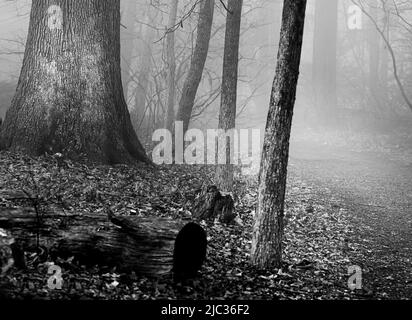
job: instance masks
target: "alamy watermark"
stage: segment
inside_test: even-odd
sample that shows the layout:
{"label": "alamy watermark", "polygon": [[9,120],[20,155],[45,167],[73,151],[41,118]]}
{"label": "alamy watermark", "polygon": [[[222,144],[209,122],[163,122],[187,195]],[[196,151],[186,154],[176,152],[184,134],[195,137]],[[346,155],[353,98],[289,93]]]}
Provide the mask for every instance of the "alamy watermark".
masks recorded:
{"label": "alamy watermark", "polygon": [[362,289],[362,271],[361,267],[357,266],[358,265],[348,266],[348,277],[349,275],[348,281],[348,285],[349,289],[353,291],[354,290],[358,289],[358,290]]}
{"label": "alamy watermark", "polygon": [[362,8],[357,5],[350,5],[348,8],[348,14],[347,25],[350,31],[351,30],[361,30],[363,26],[363,17]]}
{"label": "alamy watermark", "polygon": [[50,30],[58,30],[62,29],[63,19],[63,12],[60,6],[56,5],[53,5],[48,7],[48,12],[47,10],[48,16],[48,26]]}
{"label": "alamy watermark", "polygon": [[48,278],[47,282],[48,288],[52,290],[61,290],[62,288],[63,279],[62,276],[62,268],[56,265],[50,265],[47,273],[52,275]]}
{"label": "alamy watermark", "polygon": [[231,163],[230,164],[246,166],[254,166],[258,165],[261,151],[261,129],[232,129],[227,131],[220,129],[207,129],[205,132],[199,129],[189,129],[185,134],[183,128],[183,122],[177,121],[175,124],[174,134],[166,129],[159,129],[154,132],[152,136],[152,141],[159,142],[152,151],[152,161],[157,164],[206,164],[210,165]]}

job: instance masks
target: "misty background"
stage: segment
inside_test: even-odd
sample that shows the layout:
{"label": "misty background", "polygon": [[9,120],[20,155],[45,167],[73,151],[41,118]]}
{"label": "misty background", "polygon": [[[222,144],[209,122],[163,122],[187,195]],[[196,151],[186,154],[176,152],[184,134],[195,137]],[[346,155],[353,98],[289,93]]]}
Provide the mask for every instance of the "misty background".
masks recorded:
{"label": "misty background", "polygon": [[[348,0],[331,1],[325,0],[309,0],[308,5],[302,59],[292,135],[292,141],[309,139],[329,144],[355,144],[363,148],[376,148],[388,146],[409,149],[411,145],[412,110],[409,104],[412,97],[412,4],[405,1],[370,0],[358,2],[364,12],[353,10],[354,1]],[[166,34],[171,0],[122,0],[122,24],[121,28],[122,48],[122,74],[125,94],[134,126],[140,139],[148,145],[154,130],[163,127],[164,114],[167,107],[167,81]],[[266,122],[270,91],[275,71],[277,48],[279,40],[282,1],[268,0],[246,0],[243,7],[238,88],[237,118],[236,123],[238,128],[264,128]],[[0,0],[0,117],[4,118],[5,113],[11,102],[19,76],[27,33],[31,1],[25,0]],[[208,56],[192,114],[191,127],[204,129],[217,127],[220,101],[220,89],[226,13],[223,7],[216,5],[212,34]],[[175,107],[177,107],[195,43],[198,16],[194,1],[179,1],[177,20],[178,26],[175,31],[176,83]],[[398,73],[395,77],[394,65]]]}

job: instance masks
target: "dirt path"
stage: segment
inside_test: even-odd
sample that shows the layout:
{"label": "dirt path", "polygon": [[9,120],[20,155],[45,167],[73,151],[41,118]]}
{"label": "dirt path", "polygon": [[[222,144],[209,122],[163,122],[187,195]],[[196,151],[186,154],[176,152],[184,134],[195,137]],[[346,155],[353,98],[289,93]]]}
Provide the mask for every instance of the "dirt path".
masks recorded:
{"label": "dirt path", "polygon": [[294,143],[291,147],[290,168],[303,179],[308,182],[329,190],[334,194],[340,197],[344,207],[348,210],[354,231],[354,236],[348,246],[358,248],[351,253],[351,261],[362,267],[363,275],[363,284],[373,297],[377,297],[393,299],[405,298],[412,299],[412,159],[398,159],[380,154],[352,152],[345,150],[331,147]]}

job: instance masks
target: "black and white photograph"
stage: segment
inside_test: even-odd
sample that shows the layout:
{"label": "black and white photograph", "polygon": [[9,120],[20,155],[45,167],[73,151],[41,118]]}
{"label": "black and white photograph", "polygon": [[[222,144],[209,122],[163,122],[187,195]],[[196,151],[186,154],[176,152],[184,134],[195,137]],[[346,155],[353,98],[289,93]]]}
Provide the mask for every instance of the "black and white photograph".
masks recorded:
{"label": "black and white photograph", "polygon": [[261,319],[262,311],[271,312],[288,300],[291,311],[301,301],[412,301],[412,2],[403,0],[0,0],[0,302],[104,301],[127,301],[149,309],[152,316],[164,319],[217,318]]}

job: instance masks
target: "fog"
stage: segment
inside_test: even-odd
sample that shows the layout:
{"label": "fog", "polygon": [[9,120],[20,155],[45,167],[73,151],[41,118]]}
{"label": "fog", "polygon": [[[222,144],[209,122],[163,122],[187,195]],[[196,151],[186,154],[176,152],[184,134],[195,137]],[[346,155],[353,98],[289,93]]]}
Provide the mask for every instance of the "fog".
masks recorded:
{"label": "fog", "polygon": [[[359,148],[411,148],[412,109],[408,105],[412,99],[412,50],[412,6],[404,1],[360,1],[357,8],[352,0],[333,1],[309,0],[308,5],[298,91],[293,122],[292,141],[311,141],[353,148],[354,144]],[[140,138],[145,141],[150,141],[152,132],[162,126],[167,102],[167,85],[166,38],[170,1],[121,0],[122,16],[121,36],[122,40],[122,67],[124,88],[130,112],[136,115],[134,124]],[[282,1],[264,0],[246,0],[243,7],[236,124],[238,128],[265,128],[271,88],[276,66],[277,45],[279,41]],[[21,66],[31,3],[26,0],[1,0],[0,8],[0,114],[3,118],[13,96]],[[207,129],[216,127],[219,113],[221,76],[226,10],[217,0],[208,56],[196,99],[190,126],[194,128]],[[177,109],[195,42],[198,15],[192,1],[180,1],[176,17],[179,24],[173,32],[175,37],[176,92],[174,105]]]}

